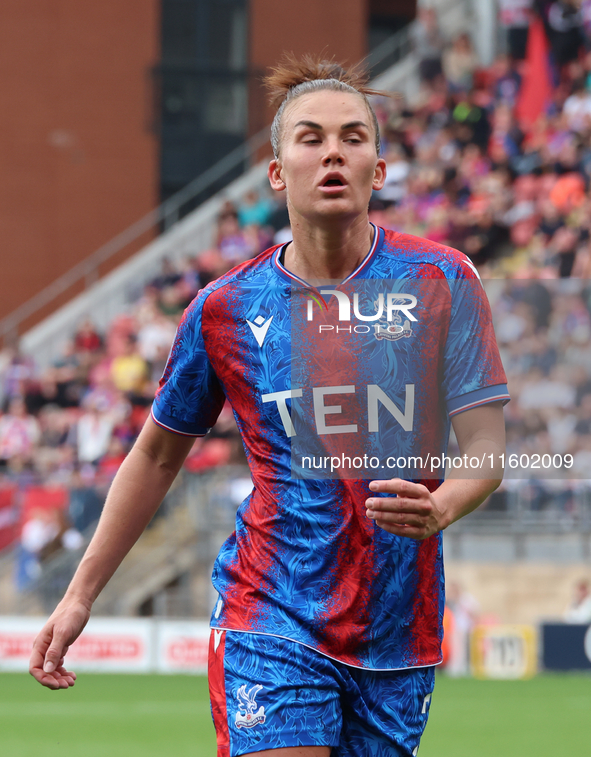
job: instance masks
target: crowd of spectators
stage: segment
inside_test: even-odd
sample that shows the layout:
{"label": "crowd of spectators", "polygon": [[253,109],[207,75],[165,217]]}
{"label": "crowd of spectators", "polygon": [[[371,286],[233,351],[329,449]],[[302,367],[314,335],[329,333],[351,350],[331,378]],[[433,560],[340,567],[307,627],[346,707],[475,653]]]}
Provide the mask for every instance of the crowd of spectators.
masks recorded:
{"label": "crowd of spectators", "polygon": [[[499,56],[487,70],[480,67],[468,35],[462,32],[449,42],[442,37],[433,8],[422,12],[415,36],[415,48],[421,58],[422,95],[411,109],[401,98],[380,98],[377,103],[388,176],[385,188],[373,196],[370,217],[378,224],[452,246],[470,257],[484,280],[505,280],[504,288],[489,287],[500,346],[513,400],[507,407],[508,454],[573,455],[570,482],[541,479],[526,489],[530,508],[539,509],[558,504],[564,510],[573,510],[591,465],[591,289],[586,280],[591,279],[591,3],[506,0],[501,4],[501,24],[505,26],[507,53]],[[537,18],[543,23],[548,41],[552,95],[546,106],[530,124],[519,119],[523,79],[531,62],[526,60],[528,29]],[[518,483],[508,481],[505,489],[514,490]]]}
{"label": "crowd of spectators", "polygon": [[[512,399],[505,409],[507,440],[507,456],[524,456],[524,460],[537,460],[538,470],[531,470],[532,480],[527,487],[511,477],[525,478],[523,471],[509,471],[504,485],[506,490],[520,488],[532,510],[545,510],[558,507],[565,513],[575,516],[582,500],[587,502],[591,488],[591,304],[591,281],[569,278],[550,280],[510,280],[485,282],[493,308],[497,337]],[[545,475],[541,459],[552,472]]]}
{"label": "crowd of spectators", "polygon": [[469,255],[485,277],[551,278],[587,276],[591,269],[589,249],[591,152],[591,47],[583,25],[579,28],[581,45],[573,47],[575,57],[553,68],[554,84],[551,103],[528,128],[517,119],[517,106],[526,62],[510,55],[500,55],[488,69],[480,68],[468,35],[462,32],[445,48],[432,11],[427,11],[422,21],[423,34],[418,37],[423,81],[420,100],[411,108],[400,98],[381,98],[377,103],[388,175],[386,186],[374,197],[372,218],[382,225],[451,245]]}
{"label": "crowd of spectators", "polygon": [[[81,322],[59,356],[49,368],[40,371],[33,358],[14,349],[6,349],[0,353],[0,549],[19,539],[16,579],[19,590],[35,585],[45,560],[55,554],[58,548],[77,549],[83,542],[83,533],[97,521],[110,483],[145,422],[182,313],[201,288],[233,266],[272,245],[274,235],[287,225],[286,207],[251,190],[237,207],[226,202],[219,215],[212,248],[176,264],[165,258],[159,272],[125,314],[114,319],[105,333],[98,333],[90,320]],[[193,473],[218,465],[245,461],[231,410],[225,407],[213,432],[204,440],[197,439],[184,467]]]}
{"label": "crowd of spectators", "polygon": [[[422,15],[415,40],[421,59],[422,91],[412,107],[396,96],[375,98],[388,174],[386,186],[372,197],[369,214],[374,223],[452,246],[467,253],[485,279],[507,281],[491,291],[499,342],[514,398],[507,408],[509,450],[574,454],[576,476],[585,478],[591,455],[591,288],[581,281],[591,275],[591,91],[591,46],[587,32],[591,16],[586,3],[579,19],[576,54],[560,57],[552,101],[531,127],[525,128],[515,116],[524,69],[526,15],[505,15],[510,54],[499,56],[489,68],[481,69],[467,33],[446,42],[439,30],[432,10]],[[285,199],[250,191],[237,206],[227,201],[219,215],[212,248],[174,264],[168,259],[128,312],[115,319],[105,333],[98,333],[89,319],[79,325],[60,357],[47,369],[39,372],[33,358],[10,348],[0,354],[0,549],[16,535],[21,538],[18,585],[25,589],[38,575],[40,563],[58,547],[77,548],[82,534],[98,517],[107,488],[146,419],[181,314],[198,290],[233,266],[290,237]],[[244,459],[231,410],[226,406],[216,427],[205,440],[197,440],[185,466],[192,472]],[[546,18],[558,24],[557,6],[570,3],[546,3]],[[537,492],[535,506],[543,507],[550,495]],[[537,5],[524,0],[524,10]]]}

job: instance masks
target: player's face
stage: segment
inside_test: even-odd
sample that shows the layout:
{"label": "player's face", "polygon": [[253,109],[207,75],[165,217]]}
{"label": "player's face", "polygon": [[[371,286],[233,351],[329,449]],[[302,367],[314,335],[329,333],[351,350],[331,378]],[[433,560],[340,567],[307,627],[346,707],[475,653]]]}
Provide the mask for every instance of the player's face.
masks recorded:
{"label": "player's face", "polygon": [[292,222],[294,213],[313,223],[320,223],[324,220],[341,218],[348,219],[366,213],[372,190],[382,188],[385,177],[385,162],[376,155],[375,134],[370,114],[362,98],[353,94],[323,90],[299,97],[285,110],[282,120],[282,135],[279,158],[270,162],[269,175],[272,187],[279,191],[286,189]]}

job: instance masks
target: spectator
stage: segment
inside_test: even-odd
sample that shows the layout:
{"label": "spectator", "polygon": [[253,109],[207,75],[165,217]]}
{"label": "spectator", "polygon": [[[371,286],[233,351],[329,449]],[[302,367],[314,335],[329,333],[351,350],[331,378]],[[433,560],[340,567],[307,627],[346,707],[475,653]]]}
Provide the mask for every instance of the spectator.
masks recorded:
{"label": "spectator", "polygon": [[61,407],[65,408],[78,406],[85,389],[84,371],[82,366],[83,356],[76,349],[74,340],[68,340],[65,345],[59,358],[54,361],[51,375],[56,384],[57,392],[56,402]]}
{"label": "spectator", "polygon": [[252,190],[247,193],[238,207],[238,220],[241,227],[252,226],[250,225],[260,226],[264,226],[268,224],[273,213],[274,207],[274,203],[268,198],[260,197],[258,192]]}
{"label": "spectator", "polygon": [[466,676],[470,673],[470,635],[478,619],[480,608],[478,603],[474,596],[462,588],[458,582],[451,582],[447,592],[446,601],[453,614],[453,626],[449,646],[449,658],[446,667],[446,671],[451,677]]}
{"label": "spectator", "polygon": [[563,112],[567,123],[570,130],[582,134],[588,134],[591,130],[591,93],[586,89],[586,84],[583,80],[579,80],[573,87],[573,93],[566,100],[563,107]]}
{"label": "spectator", "polygon": [[506,42],[509,56],[514,60],[521,60],[525,59],[528,32],[530,17],[533,7],[533,0],[498,0],[499,8],[499,23],[506,36]]}
{"label": "spectator", "polygon": [[558,0],[550,4],[547,21],[550,34],[550,42],[556,64],[561,67],[577,59],[584,39],[583,34],[583,17],[577,0]]}
{"label": "spectator", "polygon": [[421,79],[426,82],[431,83],[442,74],[442,65],[441,58],[445,43],[439,28],[437,13],[434,8],[426,8],[420,7],[418,13],[417,21],[413,29],[414,39],[414,48],[419,60],[419,68]]}
{"label": "spectator", "polygon": [[6,389],[5,382],[5,375],[12,359],[12,350],[8,348],[0,350],[0,412],[5,406],[5,401],[6,397],[5,393]]}
{"label": "spectator", "polygon": [[582,0],[581,5],[581,14],[584,37],[585,50],[589,51],[591,44],[591,0]]}
{"label": "spectator", "polygon": [[492,128],[488,145],[488,153],[494,164],[506,164],[520,154],[520,150],[524,136],[516,124],[511,107],[505,102],[501,101],[494,109],[492,117]]}
{"label": "spectator", "polygon": [[551,373],[549,378],[544,377],[543,373],[539,368],[535,368],[530,371],[528,379],[522,389],[519,399],[520,406],[524,409],[534,409],[559,408],[571,410],[575,403],[575,392],[563,370],[558,366]]}
{"label": "spectator", "polygon": [[374,193],[374,197],[387,204],[399,202],[403,199],[406,193],[406,188],[405,183],[410,171],[410,165],[406,158],[404,151],[399,144],[394,143],[389,147],[384,156],[387,168],[386,181],[383,188],[379,191]]}
{"label": "spectator", "polygon": [[172,345],[176,330],[175,325],[166,317],[162,314],[155,312],[153,319],[140,328],[137,336],[138,352],[147,364],[153,364],[164,351],[167,353]]}
{"label": "spectator", "polygon": [[228,214],[221,219],[218,226],[218,246],[221,256],[229,268],[259,252],[258,245],[254,246],[251,240],[248,239],[244,231],[240,227],[237,216],[238,215]]}
{"label": "spectator", "polygon": [[43,508],[39,508],[31,511],[29,519],[24,524],[21,536],[16,579],[17,587],[21,591],[31,588],[40,577],[41,573],[40,557],[42,552],[56,539],[59,533],[58,520],[56,516],[56,511]]}
{"label": "spectator", "polygon": [[6,463],[18,457],[24,462],[28,462],[32,460],[34,450],[40,438],[39,424],[35,418],[27,413],[26,405],[22,398],[14,398],[10,403],[8,413],[0,418],[0,462]]}
{"label": "spectator", "polygon": [[586,434],[579,432],[577,443],[575,449],[572,470],[573,475],[588,481],[589,470],[591,469],[591,434],[587,433]]}
{"label": "spectator", "polygon": [[70,485],[70,497],[68,511],[69,518],[73,526],[78,532],[82,533],[93,524],[97,522],[101,514],[104,497],[101,497],[94,484],[94,480],[87,475],[83,475],[82,470],[78,467],[72,474]]}
{"label": "spectator", "polygon": [[473,49],[472,43],[468,34],[464,32],[458,35],[454,40],[451,47],[446,50],[443,54],[443,70],[451,91],[462,92],[468,91],[472,88],[474,73],[479,64],[477,56]]}
{"label": "spectator", "polygon": [[197,257],[189,257],[182,260],[181,270],[182,276],[177,285],[177,289],[181,295],[184,307],[188,306],[200,290],[202,285]]}
{"label": "spectator", "polygon": [[[164,287],[161,292],[158,305],[160,311],[165,315],[178,320],[184,308],[185,300],[184,287],[177,284]],[[134,339],[136,335],[130,335],[130,339]]]}
{"label": "spectator", "polygon": [[5,548],[13,544],[18,537],[20,529],[18,528],[20,515],[17,498],[17,486],[5,475],[0,472],[0,553]]}
{"label": "spectator", "polygon": [[148,367],[145,359],[141,356],[137,350],[137,339],[134,335],[128,337],[123,346],[121,353],[114,358],[111,365],[111,377],[115,388],[122,392],[132,395],[141,395],[148,376]]}
{"label": "spectator", "polygon": [[70,428],[70,421],[68,412],[63,410],[56,405],[47,404],[39,413],[38,419],[40,430],[39,446],[53,449],[57,449],[67,443],[68,436]]}
{"label": "spectator", "polygon": [[591,435],[591,394],[585,394],[581,399],[577,423],[575,429],[576,433],[582,436],[587,436]]}
{"label": "spectator", "polygon": [[81,322],[74,336],[74,347],[77,353],[94,353],[101,349],[102,345],[102,339],[94,327],[91,320],[87,318]]}
{"label": "spectator", "polygon": [[521,85],[521,76],[514,66],[513,58],[508,56],[500,56],[493,65],[491,72],[493,76],[494,84],[493,92],[495,103],[507,105],[511,110],[514,108],[517,100],[517,96]]}
{"label": "spectator", "polygon": [[121,439],[114,437],[110,439],[105,453],[100,460],[97,470],[99,479],[110,483],[113,479],[119,468],[126,456],[126,449]]}
{"label": "spectator", "polygon": [[119,418],[113,410],[109,410],[95,401],[87,403],[87,410],[80,418],[76,426],[77,446],[77,454],[79,462],[97,464],[107,451],[111,440],[114,428]]}
{"label": "spectator", "polygon": [[20,550],[17,565],[16,584],[20,591],[31,589],[42,575],[42,564],[63,548],[69,550],[75,550],[81,548],[83,544],[83,539],[80,533],[71,526],[63,509],[55,508],[40,507],[31,511],[30,516],[24,524],[21,536]]}
{"label": "spectator", "polygon": [[590,582],[586,579],[582,579],[575,584],[573,601],[564,614],[564,619],[567,623],[580,624],[587,624],[591,622],[591,593]]}
{"label": "spectator", "polygon": [[1,376],[3,385],[0,394],[3,399],[3,404],[13,398],[26,396],[30,384],[34,378],[35,372],[34,362],[30,356],[23,355],[18,349],[13,348],[6,351],[4,356]]}
{"label": "spectator", "polygon": [[156,290],[161,290],[169,286],[173,286],[178,282],[181,277],[181,275],[176,269],[172,262],[169,258],[163,258],[161,265],[161,273],[150,283]]}
{"label": "spectator", "polygon": [[217,248],[212,248],[201,254],[196,262],[199,275],[202,286],[206,285],[223,274],[227,269],[227,265]]}

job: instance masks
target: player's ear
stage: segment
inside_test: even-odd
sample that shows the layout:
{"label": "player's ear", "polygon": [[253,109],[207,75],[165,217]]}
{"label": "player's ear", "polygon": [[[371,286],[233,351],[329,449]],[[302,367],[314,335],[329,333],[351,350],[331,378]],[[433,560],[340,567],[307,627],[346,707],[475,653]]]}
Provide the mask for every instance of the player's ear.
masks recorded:
{"label": "player's ear", "polygon": [[386,163],[383,158],[379,158],[377,161],[372,184],[372,189],[375,191],[382,189],[384,185],[386,177]]}
{"label": "player's ear", "polygon": [[282,166],[278,159],[274,159],[270,161],[268,169],[268,176],[271,187],[276,191],[285,191],[286,185],[282,178]]}

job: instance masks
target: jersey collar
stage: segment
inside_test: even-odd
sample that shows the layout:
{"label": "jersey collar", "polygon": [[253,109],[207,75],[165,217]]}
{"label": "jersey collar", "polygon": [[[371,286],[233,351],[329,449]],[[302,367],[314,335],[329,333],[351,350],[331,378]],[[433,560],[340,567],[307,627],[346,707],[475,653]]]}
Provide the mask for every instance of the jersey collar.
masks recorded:
{"label": "jersey collar", "polygon": [[[345,279],[340,283],[345,283],[355,278],[360,277],[368,270],[382,244],[384,237],[384,229],[375,226],[372,222],[374,230],[374,238],[370,249],[366,256],[357,268]],[[272,257],[272,263],[277,274],[283,279],[292,284],[298,284],[308,288],[315,288],[307,282],[291,272],[282,265],[280,258],[288,243],[278,247]]]}

